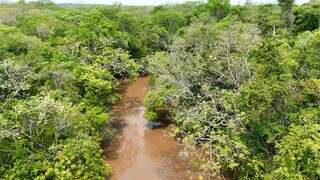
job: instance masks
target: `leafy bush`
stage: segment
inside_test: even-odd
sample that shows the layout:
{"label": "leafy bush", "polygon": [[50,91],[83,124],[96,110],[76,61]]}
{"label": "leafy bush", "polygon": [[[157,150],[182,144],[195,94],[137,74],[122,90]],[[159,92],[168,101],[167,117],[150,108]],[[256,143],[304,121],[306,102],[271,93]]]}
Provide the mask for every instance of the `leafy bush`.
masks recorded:
{"label": "leafy bush", "polygon": [[309,124],[302,126],[294,126],[289,129],[289,132],[276,146],[278,152],[274,157],[275,168],[267,178],[274,179],[274,178],[279,179],[304,179],[305,176],[311,179],[318,179],[320,176],[320,159],[319,154],[320,146],[319,148],[320,134],[320,128],[319,124]]}

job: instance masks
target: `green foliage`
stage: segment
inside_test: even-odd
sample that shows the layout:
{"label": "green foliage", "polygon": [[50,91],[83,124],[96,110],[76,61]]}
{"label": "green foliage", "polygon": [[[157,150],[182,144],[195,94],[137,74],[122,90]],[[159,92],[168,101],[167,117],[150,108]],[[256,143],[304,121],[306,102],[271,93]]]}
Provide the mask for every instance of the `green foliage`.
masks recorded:
{"label": "green foliage", "polygon": [[257,23],[260,27],[261,30],[263,34],[268,35],[272,35],[276,33],[279,28],[281,28],[282,25],[281,16],[280,17],[281,12],[280,8],[274,5],[268,4],[264,5],[261,5],[257,7],[257,16],[256,14],[257,19]]}
{"label": "green foliage", "polygon": [[2,60],[4,61],[0,61],[0,96],[1,96],[0,100],[10,99],[10,98],[18,96],[23,94],[30,89],[31,85],[35,78],[34,76],[35,76],[33,72],[28,69],[30,68],[26,65],[23,65],[18,63],[11,60]]}
{"label": "green foliage", "polygon": [[102,179],[111,174],[111,168],[103,159],[101,148],[101,142],[106,143],[111,140],[114,131],[109,123],[109,116],[108,112],[112,103],[119,98],[114,91],[118,84],[117,79],[135,77],[139,74],[140,66],[130,55],[128,41],[137,37],[137,30],[118,29],[118,23],[107,18],[97,9],[73,9],[61,8],[49,2],[29,3],[20,2],[9,6],[14,10],[17,23],[6,23],[11,26],[0,25],[0,150],[0,178],[8,179]]}
{"label": "green foliage", "polygon": [[[78,82],[77,83],[79,87],[81,96],[84,98],[84,102],[88,105],[93,105],[102,106],[107,104],[113,102],[112,98],[114,94],[113,93],[114,88],[113,79],[112,75],[106,70],[101,68],[98,66],[88,65],[90,66],[79,66],[76,70],[75,68],[76,77]],[[101,99],[105,99],[102,102]]]}
{"label": "green foliage", "polygon": [[312,5],[308,5],[300,6],[294,8],[295,21],[294,23],[296,27],[295,26],[295,31],[298,32],[307,31],[307,30],[311,31],[316,29],[320,27],[320,4],[316,4]]}
{"label": "green foliage", "polygon": [[165,28],[165,30],[169,32],[171,34],[175,33],[180,28],[185,24],[185,20],[183,14],[179,12],[177,12],[170,10],[158,10],[153,16],[153,21],[151,22],[155,23],[160,26]]}
{"label": "green foliage", "polygon": [[293,8],[294,0],[278,0],[279,5],[281,8],[282,12],[282,16],[284,23],[284,24],[287,29],[287,30],[291,31],[292,29],[294,19],[293,12]]}
{"label": "green foliage", "polygon": [[100,143],[109,142],[115,132],[108,123],[110,106],[118,99],[115,90],[120,78],[137,77],[139,73],[151,73],[150,79],[152,87],[145,100],[146,118],[155,121],[171,120],[176,126],[174,133],[186,146],[192,152],[203,152],[196,154],[199,168],[213,175],[229,171],[239,179],[319,179],[320,81],[320,56],[319,3],[314,1],[301,5],[293,5],[294,0],[279,0],[279,4],[266,4],[256,5],[248,2],[244,5],[232,6],[228,0],[210,0],[206,3],[191,2],[178,5],[167,5],[155,7],[128,7],[117,4],[110,6],[98,6],[82,8],[72,7],[67,8],[58,6],[48,1],[26,3],[22,1],[15,4],[0,5],[0,178],[7,179],[103,179],[111,173],[111,167],[103,161]]}
{"label": "green foliage", "polygon": [[161,90],[154,90],[149,93],[148,94],[145,99],[145,101],[144,103],[147,108],[147,109],[144,115],[148,120],[154,121],[159,120],[161,121],[166,120],[167,114],[168,116],[170,106],[168,104],[169,99],[165,99],[173,92],[172,90],[164,89],[165,90],[159,89]]}
{"label": "green foliage", "polygon": [[209,0],[207,4],[207,9],[208,9],[210,14],[218,19],[221,19],[228,15],[229,12],[231,7],[229,0]]}
{"label": "green foliage", "polygon": [[105,179],[105,177],[111,174],[111,167],[104,162],[101,155],[100,145],[96,140],[89,136],[79,134],[79,136],[73,139],[69,139],[60,147],[56,147],[59,149],[54,163],[52,168],[49,168],[46,173],[49,177],[52,176],[59,179],[69,179],[73,178],[80,179]]}
{"label": "green foliage", "polygon": [[[289,148],[295,149],[297,146],[291,143],[298,143],[298,139],[291,142],[286,141],[286,137],[293,132],[298,134],[298,136],[304,134],[292,130],[289,126],[298,127],[308,124],[319,123],[319,104],[315,94],[317,94],[317,84],[315,78],[319,78],[318,74],[319,66],[310,65],[318,62],[319,56],[313,49],[317,47],[315,33],[310,33],[306,32],[295,38],[295,45],[291,47],[285,39],[265,39],[264,41],[254,54],[252,59],[255,66],[256,74],[256,79],[251,82],[242,88],[239,107],[245,114],[247,126],[250,131],[248,143],[255,152],[255,156],[264,157],[270,161],[272,156],[275,164],[279,163],[279,159],[291,159],[288,157],[283,157],[289,154],[290,149],[285,153],[280,153],[284,148],[284,143]],[[265,163],[264,168],[259,170],[260,177],[266,175],[266,178],[289,179],[293,178],[302,179],[311,176],[304,173],[302,169],[289,170],[291,165],[282,163],[275,166],[271,166]],[[308,165],[296,159],[292,159],[291,163],[298,163],[302,166]],[[303,70],[308,69],[309,74]],[[304,50],[310,51],[307,54]],[[310,86],[313,90],[309,91]],[[302,48],[307,46],[310,48]],[[306,93],[311,91],[311,94]],[[316,168],[316,166],[312,165],[311,166]],[[254,172],[249,172],[255,174]]]}
{"label": "green foliage", "polygon": [[246,82],[251,76],[251,69],[248,62],[249,54],[256,46],[259,39],[258,30],[256,25],[235,23],[232,26],[230,22],[220,22],[203,25],[199,23],[186,29],[182,37],[175,42],[171,47],[172,51],[166,54],[162,53],[156,54],[149,62],[149,70],[152,74],[152,85],[153,89],[147,95],[145,102],[147,108],[146,117],[151,120],[164,119],[161,115],[164,109],[168,109],[172,116],[172,120],[179,128],[177,135],[182,137],[182,141],[190,147],[197,145],[204,151],[202,158],[209,157],[202,162],[201,168],[212,173],[219,173],[221,167],[232,170],[238,169],[241,162],[245,162],[246,156],[250,153],[242,139],[242,135],[245,131],[243,124],[242,116],[235,107],[235,101],[239,95],[237,92],[240,86]]}
{"label": "green foliage", "polygon": [[[157,53],[148,59],[148,63],[152,87],[145,100],[147,118],[151,120],[162,120],[161,113],[163,109],[167,111],[172,122],[177,126],[174,132],[177,137],[190,148],[191,152],[197,152],[201,149],[201,155],[197,154],[198,166],[211,174],[232,171],[238,179],[319,179],[318,146],[319,103],[319,64],[320,60],[319,47],[319,30],[315,30],[316,14],[305,15],[318,10],[313,6],[295,6],[296,26],[292,26],[292,16],[293,1],[283,2],[279,5],[251,5],[232,7],[231,12],[224,18],[201,18],[200,13],[205,14],[207,9],[203,6],[199,6],[193,23],[179,31],[179,35],[170,46],[170,51],[165,53]],[[245,14],[252,14],[254,18],[245,18]],[[208,6],[215,3],[209,1]],[[285,20],[283,25],[281,19]]]}
{"label": "green foliage", "polygon": [[104,17],[103,14],[98,11],[94,10],[93,10],[86,14],[85,16],[80,23],[79,26],[78,32],[76,36],[77,41],[80,41],[82,45],[86,47],[90,50],[94,52],[96,52],[108,43],[109,39],[115,32],[115,27],[116,29],[114,22]]}
{"label": "green foliage", "polygon": [[139,68],[138,64],[136,64],[134,60],[130,58],[129,54],[121,49],[115,49],[107,48],[103,50],[103,52],[98,56],[96,61],[101,67],[105,68],[110,72],[111,72],[113,76],[118,78],[123,77],[132,77],[136,75],[137,75]]}
{"label": "green foliage", "polygon": [[67,139],[64,144],[57,145],[53,145],[49,148],[49,152],[46,153],[39,151],[37,153],[23,159],[18,159],[15,163],[13,167],[6,176],[7,179],[74,179],[72,178],[81,179],[103,179],[107,176],[111,174],[111,169],[109,165],[105,164],[101,156],[100,146],[96,139],[92,137],[82,134],[81,134],[72,139]]}
{"label": "green foliage", "polygon": [[24,35],[21,33],[13,33],[15,34],[10,33],[9,34],[5,34],[1,39],[2,43],[2,47],[8,51],[10,53],[14,53],[12,54],[18,55],[30,52],[30,51],[35,50],[41,48],[41,44],[42,45],[39,39],[31,37]]}
{"label": "green foliage", "polygon": [[53,15],[49,16],[48,15],[36,14],[37,15],[27,16],[21,16],[19,20],[19,29],[20,29],[28,35],[32,36],[36,36],[41,39],[45,40],[52,37],[57,36],[63,36],[67,29],[66,28],[66,24],[64,23]]}
{"label": "green foliage", "polygon": [[320,146],[319,148],[320,138],[320,128],[319,124],[309,124],[302,126],[294,126],[289,129],[289,133],[276,145],[277,151],[277,155],[274,156],[275,168],[267,178],[272,179],[276,178],[277,179],[303,179],[306,177],[309,179],[318,179],[320,176],[320,159],[319,154]]}

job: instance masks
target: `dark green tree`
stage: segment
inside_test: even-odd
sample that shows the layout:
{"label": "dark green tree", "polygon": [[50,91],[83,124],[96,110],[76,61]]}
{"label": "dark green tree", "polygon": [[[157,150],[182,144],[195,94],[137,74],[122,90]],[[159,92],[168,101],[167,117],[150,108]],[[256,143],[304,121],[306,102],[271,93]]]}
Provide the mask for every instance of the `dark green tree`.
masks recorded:
{"label": "dark green tree", "polygon": [[282,16],[284,23],[284,24],[287,29],[287,30],[291,32],[293,27],[294,18],[293,11],[294,0],[278,0],[279,5],[281,8],[282,12]]}

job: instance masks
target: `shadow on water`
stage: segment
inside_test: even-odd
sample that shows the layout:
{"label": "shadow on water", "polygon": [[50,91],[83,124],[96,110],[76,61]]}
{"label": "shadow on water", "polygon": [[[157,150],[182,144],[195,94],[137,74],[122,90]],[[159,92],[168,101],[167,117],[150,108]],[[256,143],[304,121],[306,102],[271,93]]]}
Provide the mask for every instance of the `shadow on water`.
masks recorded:
{"label": "shadow on water", "polygon": [[148,122],[147,123],[145,126],[150,129],[155,129],[162,128],[166,127],[164,126],[166,125],[160,122],[150,122],[152,121]]}

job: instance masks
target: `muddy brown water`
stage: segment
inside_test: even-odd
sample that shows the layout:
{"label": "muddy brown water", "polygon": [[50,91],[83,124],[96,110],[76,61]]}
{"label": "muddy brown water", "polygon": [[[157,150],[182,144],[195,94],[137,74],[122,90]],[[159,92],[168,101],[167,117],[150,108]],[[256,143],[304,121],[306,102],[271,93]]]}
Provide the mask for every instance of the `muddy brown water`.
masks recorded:
{"label": "muddy brown water", "polygon": [[144,77],[132,82],[124,82],[120,91],[122,97],[121,101],[114,106],[113,109],[112,121],[115,125],[118,131],[117,137],[110,143],[104,146],[104,153],[106,158],[106,162],[112,166],[112,176],[107,178],[113,180],[170,180],[197,179],[197,175],[190,170],[191,166],[189,162],[182,160],[180,155],[182,150],[182,145],[176,142],[173,138],[169,136],[170,131],[170,127],[152,128],[152,124],[148,123],[144,116],[145,109],[143,105],[143,100],[149,88],[148,78]]}

